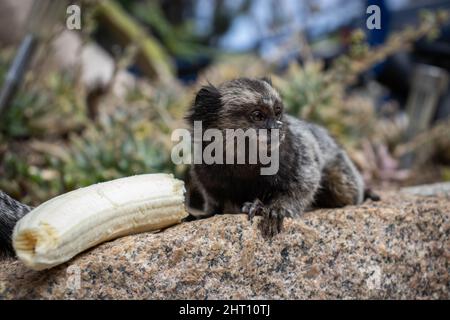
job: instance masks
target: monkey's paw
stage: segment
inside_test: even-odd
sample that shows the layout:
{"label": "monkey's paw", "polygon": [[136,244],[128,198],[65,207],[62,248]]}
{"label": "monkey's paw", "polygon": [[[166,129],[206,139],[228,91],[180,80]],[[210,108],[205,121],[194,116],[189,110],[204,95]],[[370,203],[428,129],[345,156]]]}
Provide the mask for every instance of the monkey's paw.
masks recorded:
{"label": "monkey's paw", "polygon": [[258,199],[257,199],[252,202],[245,202],[241,210],[242,212],[247,214],[248,215],[248,219],[251,223],[253,222],[253,218],[257,215],[263,215],[264,207],[263,203]]}
{"label": "monkey's paw", "polygon": [[252,223],[255,216],[258,215],[262,216],[260,227],[263,237],[267,238],[271,238],[279,233],[283,230],[283,221],[285,216],[290,216],[290,211],[284,208],[274,205],[267,207],[258,199],[252,202],[245,202],[242,208],[242,212],[247,214],[250,222]]}

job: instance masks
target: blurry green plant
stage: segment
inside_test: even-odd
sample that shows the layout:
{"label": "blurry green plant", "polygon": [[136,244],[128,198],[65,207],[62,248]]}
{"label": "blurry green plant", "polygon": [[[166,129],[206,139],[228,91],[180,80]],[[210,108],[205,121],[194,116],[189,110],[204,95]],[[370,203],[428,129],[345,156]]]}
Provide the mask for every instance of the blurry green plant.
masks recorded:
{"label": "blurry green plant", "polygon": [[62,190],[60,181],[58,179],[58,172],[50,166],[47,165],[51,163],[49,156],[44,156],[44,165],[40,166],[34,165],[27,156],[20,152],[16,152],[9,150],[2,156],[2,169],[1,167],[2,176],[0,180],[0,188],[12,196],[19,199],[28,204],[36,205],[46,200],[59,194]]}
{"label": "blurry green plant", "polygon": [[192,21],[188,21],[184,22],[179,25],[172,25],[165,17],[165,15],[158,2],[151,1],[140,2],[132,6],[132,14],[151,27],[152,32],[156,33],[170,54],[180,57],[189,58],[197,56],[201,52],[202,54],[213,53],[212,49],[202,45],[198,41],[194,33]]}
{"label": "blurry green plant", "polygon": [[10,138],[26,137],[30,136],[39,137],[47,137],[64,134],[75,130],[80,130],[83,126],[86,120],[85,103],[82,96],[74,85],[74,76],[69,73],[51,73],[42,81],[34,80],[32,74],[29,74],[25,84],[16,96],[7,112],[1,120],[0,123],[2,134]]}
{"label": "blurry green plant", "polygon": [[450,167],[447,167],[443,169],[444,173],[443,171],[443,180],[446,181],[450,181]]}
{"label": "blurry green plant", "polygon": [[303,67],[297,64],[292,64],[286,73],[282,77],[273,79],[279,89],[288,112],[303,119],[309,120],[327,127],[334,136],[348,147],[355,147],[362,136],[372,136],[372,131],[376,120],[374,112],[374,108],[370,100],[360,98],[356,96],[349,96],[345,94],[345,87],[340,82],[330,81],[329,74],[323,70],[323,65],[319,62],[309,62]]}
{"label": "blurry green plant", "polygon": [[328,70],[324,70],[323,65],[320,61],[308,61],[302,66],[297,63],[291,64],[287,72],[280,77],[275,78],[275,82],[281,93],[288,111],[305,119],[324,125],[345,144],[352,146],[359,141],[361,136],[373,137],[376,118],[373,112],[374,108],[368,99],[362,99],[346,94],[346,89],[362,73],[382,61],[395,52],[406,50],[417,40],[429,36],[435,37],[443,23],[448,22],[449,14],[445,10],[434,13],[428,12],[422,12],[420,25],[415,28],[410,27],[392,35],[385,45],[371,49],[367,43],[364,32],[360,29],[353,32],[348,53],[340,56]]}
{"label": "blurry green plant", "polygon": [[152,134],[155,130],[154,125],[144,118],[136,119],[130,114],[123,111],[118,111],[112,116],[106,116],[101,119],[98,124],[91,124],[82,135],[71,136],[67,155],[55,161],[56,166],[62,174],[61,178],[65,189],[69,190],[74,188],[121,177],[144,173],[161,172],[173,172],[173,167],[170,160],[170,154],[156,134]]}
{"label": "blurry green plant", "polygon": [[13,195],[27,195],[21,199],[33,203],[39,203],[51,197],[64,192],[99,182],[137,174],[157,172],[176,172],[175,167],[170,159],[170,145],[166,144],[167,134],[167,129],[163,130],[158,124],[147,120],[144,112],[129,112],[123,109],[115,111],[112,115],[103,115],[97,123],[89,122],[81,134],[72,133],[64,144],[56,143],[40,143],[36,142],[30,146],[21,146],[26,148],[30,147],[35,154],[35,159],[24,156],[24,152],[9,148],[3,156],[2,165],[3,176],[0,180],[0,188]]}
{"label": "blurry green plant", "polygon": [[277,78],[276,82],[281,92],[285,104],[289,112],[301,117],[316,121],[320,119],[321,107],[329,105],[333,103],[333,99],[337,100],[342,97],[342,88],[337,84],[328,83],[324,73],[322,64],[319,62],[312,62],[307,64],[303,67],[295,63],[290,65],[288,71],[284,74],[282,78]]}

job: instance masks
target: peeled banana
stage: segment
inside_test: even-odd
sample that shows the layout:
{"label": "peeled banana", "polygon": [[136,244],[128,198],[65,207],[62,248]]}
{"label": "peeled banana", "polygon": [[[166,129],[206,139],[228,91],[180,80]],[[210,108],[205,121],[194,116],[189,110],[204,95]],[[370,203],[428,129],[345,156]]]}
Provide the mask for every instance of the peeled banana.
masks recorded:
{"label": "peeled banana", "polygon": [[67,193],[47,201],[30,212],[20,220],[15,227],[13,234],[13,246],[18,257],[24,264],[33,269],[38,270],[47,269],[67,261],[79,253],[100,243],[122,236],[142,232],[158,230],[180,222],[187,215],[184,205],[184,183],[166,174],[144,174],[96,184]]}

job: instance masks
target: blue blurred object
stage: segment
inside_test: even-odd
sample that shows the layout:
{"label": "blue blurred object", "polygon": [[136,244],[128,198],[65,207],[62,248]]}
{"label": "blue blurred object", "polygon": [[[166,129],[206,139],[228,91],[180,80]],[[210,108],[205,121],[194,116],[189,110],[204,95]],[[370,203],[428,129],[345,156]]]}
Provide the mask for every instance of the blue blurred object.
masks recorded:
{"label": "blue blurred object", "polygon": [[[380,19],[381,23],[381,29],[367,29],[367,39],[368,43],[371,47],[375,47],[384,44],[390,32],[390,25],[391,15],[387,6],[385,0],[367,0],[366,3],[367,7],[374,5],[378,6],[380,9],[381,15]],[[377,76],[382,72],[385,67],[386,63],[382,62],[375,66],[372,71]]]}
{"label": "blue blurred object", "polygon": [[210,56],[200,54],[194,58],[189,59],[180,57],[176,57],[175,60],[177,72],[178,77],[183,83],[188,84],[192,83],[196,81],[200,70],[204,69],[206,67],[210,64],[212,60]]}

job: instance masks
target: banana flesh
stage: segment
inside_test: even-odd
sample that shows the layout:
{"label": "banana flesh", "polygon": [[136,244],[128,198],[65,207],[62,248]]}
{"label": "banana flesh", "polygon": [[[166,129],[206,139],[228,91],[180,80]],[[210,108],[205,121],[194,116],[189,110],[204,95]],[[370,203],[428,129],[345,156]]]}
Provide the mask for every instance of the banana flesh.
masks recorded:
{"label": "banana flesh", "polygon": [[167,174],[146,174],[118,179],[93,185],[75,190],[49,200],[37,207],[22,218],[15,227],[13,234],[13,246],[18,258],[26,265],[35,270],[47,269],[67,261],[76,255],[100,243],[119,237],[136,233],[158,230],[181,222],[183,218],[187,216],[184,205],[184,183]]}

